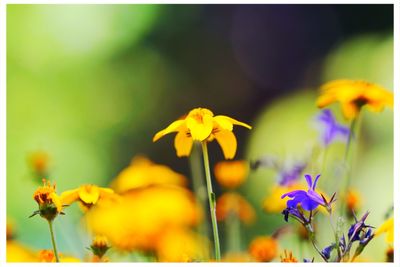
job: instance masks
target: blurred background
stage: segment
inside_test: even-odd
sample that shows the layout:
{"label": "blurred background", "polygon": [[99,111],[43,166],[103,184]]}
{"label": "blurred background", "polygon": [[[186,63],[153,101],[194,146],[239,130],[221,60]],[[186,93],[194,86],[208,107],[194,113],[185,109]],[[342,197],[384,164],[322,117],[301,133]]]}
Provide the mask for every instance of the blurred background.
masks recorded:
{"label": "blurred background", "polygon": [[[152,144],[152,136],[171,122],[195,107],[208,107],[216,114],[228,115],[253,126],[253,130],[237,129],[238,148],[237,159],[255,160],[266,155],[273,155],[285,160],[303,160],[310,152],[310,144],[317,141],[318,132],[311,126],[312,119],[318,112],[315,102],[319,86],[326,81],[339,78],[364,79],[393,90],[393,5],[7,5],[7,215],[14,221],[18,240],[38,249],[49,247],[47,225],[37,218],[26,218],[38,207],[31,197],[38,185],[28,164],[29,155],[36,151],[45,151],[49,156],[51,180],[56,181],[59,193],[88,182],[105,186],[138,154],[146,155],[155,162],[170,166],[173,170],[190,176],[187,158],[176,158],[172,136],[166,137]],[[363,196],[363,211],[371,211],[369,224],[378,226],[393,203],[393,111],[387,110],[379,114],[364,112],[352,181]],[[260,169],[251,172],[241,191],[257,211],[257,220],[243,231],[243,250],[256,235],[269,235],[283,224],[282,215],[263,213],[262,204],[270,186],[276,182],[276,173],[270,170]],[[71,210],[68,224],[55,224],[60,249],[78,257],[81,252],[74,248],[73,240],[64,237],[76,232],[75,224],[80,214]],[[384,239],[376,239],[368,248],[367,259],[384,261]],[[224,159],[220,149],[215,142],[210,144],[211,164]],[[337,144],[337,155],[334,148],[330,159],[333,163],[343,152],[344,144]],[[296,251],[289,238],[282,241],[281,247]],[[215,184],[217,196],[222,190]],[[323,189],[331,194],[330,188]]]}

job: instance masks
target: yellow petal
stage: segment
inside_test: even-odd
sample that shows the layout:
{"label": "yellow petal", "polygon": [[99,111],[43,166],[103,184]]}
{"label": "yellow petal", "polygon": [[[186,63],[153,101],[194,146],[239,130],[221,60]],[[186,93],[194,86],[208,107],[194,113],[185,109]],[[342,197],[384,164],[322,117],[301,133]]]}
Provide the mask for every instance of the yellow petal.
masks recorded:
{"label": "yellow petal", "polygon": [[356,105],[351,102],[347,103],[342,103],[342,111],[345,118],[350,120],[356,118],[359,112],[359,108]]}
{"label": "yellow petal", "polygon": [[394,238],[394,218],[392,217],[384,222],[374,233],[376,236],[381,234],[383,233],[387,233],[386,240],[387,243],[392,244],[393,244]]}
{"label": "yellow petal", "polygon": [[78,194],[79,194],[80,200],[87,204],[95,204],[99,198],[100,196],[100,192],[98,187],[93,185],[85,185],[81,187]]}
{"label": "yellow petal", "polygon": [[213,117],[208,114],[201,114],[201,116],[199,115],[201,117],[196,117],[188,116],[186,120],[186,123],[191,135],[194,141],[195,140],[202,141],[208,138],[210,135],[212,131],[213,127]]}
{"label": "yellow petal", "polygon": [[249,129],[253,128],[251,126],[247,124],[236,120],[227,116],[221,115],[219,115],[214,117],[214,121],[219,125],[219,127],[225,130],[227,130],[232,131],[233,127],[233,125],[237,125],[245,127]]}
{"label": "yellow petal", "polygon": [[188,136],[186,131],[181,131],[177,133],[177,134],[174,141],[174,144],[177,154],[178,157],[189,156],[192,148],[193,142],[192,138]]}
{"label": "yellow petal", "polygon": [[51,192],[50,197],[52,200],[52,201],[56,207],[58,212],[61,212],[62,210],[62,203],[60,198],[56,193],[52,193]]}
{"label": "yellow petal", "polygon": [[60,197],[62,204],[70,205],[70,204],[79,199],[79,193],[78,195],[79,189],[78,187],[77,189],[69,190],[62,193]]}
{"label": "yellow petal", "polygon": [[155,134],[153,138],[153,142],[157,141],[159,139],[165,135],[170,133],[178,131],[181,126],[185,123],[185,120],[177,120],[170,124],[169,126]]}
{"label": "yellow petal", "polygon": [[230,131],[221,129],[221,130],[216,132],[214,135],[222,149],[225,159],[230,159],[234,158],[236,152],[237,144],[236,138],[234,134]]}

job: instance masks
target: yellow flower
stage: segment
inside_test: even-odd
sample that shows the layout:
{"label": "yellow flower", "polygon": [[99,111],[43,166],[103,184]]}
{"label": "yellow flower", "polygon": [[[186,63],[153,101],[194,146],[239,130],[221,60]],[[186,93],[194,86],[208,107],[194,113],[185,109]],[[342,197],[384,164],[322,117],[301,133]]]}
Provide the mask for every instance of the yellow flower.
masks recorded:
{"label": "yellow flower", "polygon": [[262,236],[254,239],[250,244],[249,248],[249,252],[256,261],[261,262],[269,262],[271,261],[277,256],[278,252],[278,243],[276,239],[269,236]]}
{"label": "yellow flower", "polygon": [[[39,250],[37,261],[40,262],[56,262],[56,259],[52,250],[41,250],[40,252]],[[80,262],[80,260],[76,258],[68,256],[65,256],[60,253],[59,255],[60,259],[60,262]]]}
{"label": "yellow flower", "polygon": [[238,217],[243,223],[249,224],[253,222],[255,218],[255,212],[253,208],[249,202],[239,194],[230,192],[231,193],[225,193],[217,199],[216,210],[217,220],[222,221],[227,220],[228,216],[232,214]]}
{"label": "yellow flower", "polygon": [[7,240],[6,247],[6,261],[9,262],[36,262],[37,258],[34,251],[18,242],[14,240]]}
{"label": "yellow flower", "polygon": [[151,185],[160,184],[173,184],[181,186],[185,186],[187,183],[186,178],[182,175],[172,170],[168,167],[164,165],[156,164],[148,159],[141,156],[137,156],[132,159],[131,165],[121,171],[116,178],[112,181],[111,186],[117,193],[122,193],[135,188],[143,187]]}
{"label": "yellow flower", "polygon": [[293,255],[291,251],[288,252],[285,248],[284,253],[283,257],[282,255],[280,256],[281,260],[281,262],[298,262],[298,261]]}
{"label": "yellow flower", "polygon": [[113,197],[114,193],[112,189],[99,187],[95,185],[89,184],[87,185],[83,185],[76,189],[71,190],[63,192],[60,197],[63,204],[69,205],[77,200],[81,204],[81,208],[85,211],[89,209],[99,201],[102,199],[107,198]]}
{"label": "yellow flower", "polygon": [[377,236],[383,233],[386,233],[386,242],[391,245],[393,245],[394,239],[394,219],[395,218],[391,217],[382,224],[375,232],[375,236]]}
{"label": "yellow flower", "polygon": [[202,218],[202,214],[201,209],[196,202],[192,193],[185,188],[171,185],[154,185],[146,187],[134,189],[127,192],[120,196],[119,201],[115,201],[112,199],[106,199],[102,201],[102,205],[96,205],[86,213],[87,224],[94,234],[106,236],[114,248],[131,251],[136,249],[145,250],[154,250],[158,239],[167,229],[174,227],[195,226]]}
{"label": "yellow flower", "polygon": [[216,164],[214,168],[214,171],[216,179],[220,185],[226,188],[232,189],[236,188],[242,184],[245,180],[247,176],[248,172],[248,165],[246,161],[242,160],[236,161],[223,161]]}
{"label": "yellow flower", "polygon": [[169,229],[161,235],[157,242],[156,253],[159,262],[183,262],[204,261],[209,258],[209,240],[202,236],[194,232],[184,228],[172,228],[174,229]]}
{"label": "yellow flower", "polygon": [[374,112],[381,112],[385,106],[393,107],[393,93],[378,85],[364,81],[356,80],[335,80],[324,84],[321,88],[321,94],[317,100],[317,107],[322,108],[334,102],[339,102],[341,105],[343,114],[346,119],[353,119],[358,116],[359,111],[364,105]]}
{"label": "yellow flower", "polygon": [[233,125],[239,125],[251,129],[251,126],[236,120],[227,116],[220,115],[216,116],[209,110],[204,108],[197,108],[190,111],[189,114],[182,119],[177,120],[172,123],[166,128],[158,132],[153,138],[153,143],[167,134],[174,132],[178,132],[175,138],[174,144],[178,157],[188,156],[190,154],[193,143],[193,141],[197,141],[201,142],[205,141],[210,142],[216,139],[221,147],[226,159],[231,159],[235,156],[237,145],[236,138],[232,131],[233,129]]}
{"label": "yellow flower", "polygon": [[[59,196],[56,194],[55,190],[56,186],[50,184],[50,182],[43,179],[43,186],[38,188],[33,195],[34,200],[38,203],[39,207],[38,213],[39,213],[41,217],[45,218],[48,220],[53,220],[58,214],[62,212],[62,203]],[[33,215],[38,214],[34,213]]]}

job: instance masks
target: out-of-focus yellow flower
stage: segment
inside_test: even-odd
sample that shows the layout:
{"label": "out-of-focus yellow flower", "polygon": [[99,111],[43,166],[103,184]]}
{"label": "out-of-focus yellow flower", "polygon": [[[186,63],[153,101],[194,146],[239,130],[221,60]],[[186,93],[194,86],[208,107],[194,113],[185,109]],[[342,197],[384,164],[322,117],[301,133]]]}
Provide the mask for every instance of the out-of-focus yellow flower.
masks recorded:
{"label": "out-of-focus yellow flower", "polygon": [[317,100],[317,104],[320,109],[334,102],[339,102],[341,105],[342,111],[346,119],[353,119],[358,116],[360,109],[365,105],[370,110],[374,112],[381,112],[385,106],[393,107],[393,93],[378,85],[364,81],[356,80],[335,80],[324,84],[321,88],[321,94]]}
{"label": "out-of-focus yellow flower", "polygon": [[38,213],[42,217],[50,221],[54,219],[58,214],[62,212],[62,203],[59,196],[56,193],[56,188],[55,184],[51,186],[50,181],[43,180],[43,186],[38,188],[33,195],[33,199],[38,203],[39,207]]}
{"label": "out-of-focus yellow flower", "polygon": [[42,151],[38,151],[31,153],[28,158],[28,162],[31,167],[35,173],[39,176],[42,176],[39,178],[44,178],[47,176],[49,167],[50,158],[48,154],[46,152]]}
{"label": "out-of-focus yellow flower", "polygon": [[253,261],[251,255],[246,252],[229,252],[225,254],[221,261],[224,262],[251,262]]}
{"label": "out-of-focus yellow flower", "polygon": [[78,188],[71,190],[63,192],[60,197],[62,203],[68,205],[76,201],[79,201],[81,207],[85,212],[89,209],[99,201],[105,198],[110,198],[114,197],[114,193],[112,189],[99,187],[95,185],[89,184],[87,185],[83,185]]}
{"label": "out-of-focus yellow flower", "polygon": [[288,192],[296,190],[305,190],[306,188],[307,187],[299,183],[296,183],[289,186],[285,186],[275,185],[271,190],[270,194],[264,199],[263,203],[263,207],[266,212],[275,213],[280,213],[286,208],[286,204],[287,200],[281,198],[282,195]]}
{"label": "out-of-focus yellow flower", "polygon": [[201,220],[202,216],[201,208],[197,205],[194,197],[190,191],[181,187],[170,185],[155,185],[131,190],[122,195],[118,202],[111,199],[102,201],[102,205],[96,205],[86,213],[86,217],[89,228],[97,235],[103,235],[107,237],[113,247],[122,250],[154,250],[158,239],[166,230],[172,227],[194,226]]}
{"label": "out-of-focus yellow flower", "polygon": [[346,207],[348,215],[353,215],[353,211],[357,211],[360,208],[361,202],[362,201],[360,192],[354,189],[349,189],[346,195]]}
{"label": "out-of-focus yellow flower", "polygon": [[214,116],[213,112],[205,108],[197,108],[190,111],[188,115],[181,119],[175,121],[166,128],[158,132],[153,138],[153,143],[167,134],[174,132],[178,132],[174,142],[176,151],[178,157],[188,156],[190,154],[193,143],[193,141],[202,141],[212,142],[215,138],[221,147],[226,159],[232,159],[236,153],[237,143],[235,135],[233,133],[233,125],[237,125],[252,129],[249,125],[236,120],[227,116],[220,115]]}
{"label": "out-of-focus yellow flower", "polygon": [[247,176],[248,172],[248,165],[246,161],[242,160],[236,161],[222,161],[216,164],[214,168],[214,171],[216,179],[220,185],[226,188],[231,189],[237,188],[239,186],[244,182]]}
{"label": "out-of-focus yellow flower", "polygon": [[[56,262],[56,259],[52,250],[42,250],[40,251],[39,251],[37,259],[38,262]],[[65,256],[60,253],[59,255],[60,259],[60,262],[80,262],[80,260],[76,258],[68,256]]]}
{"label": "out-of-focus yellow flower", "polygon": [[232,214],[236,216],[243,222],[249,224],[253,222],[255,218],[255,212],[252,206],[247,200],[237,193],[230,192],[222,194],[217,200],[216,209],[217,221],[224,221]]}
{"label": "out-of-focus yellow flower", "polygon": [[288,252],[285,248],[284,253],[283,257],[282,255],[280,256],[281,262],[298,262],[298,261],[293,255],[291,251]]}
{"label": "out-of-focus yellow flower", "polygon": [[194,232],[184,228],[175,228],[173,229],[169,229],[160,236],[157,243],[156,252],[159,262],[191,262],[204,261],[209,258],[209,240],[202,236]]}
{"label": "out-of-focus yellow flower", "polygon": [[6,249],[6,261],[9,262],[36,262],[37,258],[35,252],[29,248],[14,240],[7,240]]}
{"label": "out-of-focus yellow flower", "polygon": [[375,231],[374,235],[377,236],[383,233],[386,233],[386,241],[389,245],[393,245],[394,239],[394,217],[392,217],[387,220]]}
{"label": "out-of-focus yellow flower", "polygon": [[276,239],[272,237],[268,236],[262,236],[255,238],[250,244],[249,248],[249,252],[256,261],[261,262],[269,262],[271,261],[277,256],[278,252],[278,243]]}
{"label": "out-of-focus yellow flower", "polygon": [[131,165],[126,168],[122,170],[111,184],[111,188],[112,188],[118,193],[122,193],[135,188],[143,187],[151,185],[160,184],[173,184],[181,186],[185,186],[187,183],[186,178],[182,175],[174,171],[168,167],[164,165],[156,164],[147,158],[142,156],[137,156],[132,159]]}

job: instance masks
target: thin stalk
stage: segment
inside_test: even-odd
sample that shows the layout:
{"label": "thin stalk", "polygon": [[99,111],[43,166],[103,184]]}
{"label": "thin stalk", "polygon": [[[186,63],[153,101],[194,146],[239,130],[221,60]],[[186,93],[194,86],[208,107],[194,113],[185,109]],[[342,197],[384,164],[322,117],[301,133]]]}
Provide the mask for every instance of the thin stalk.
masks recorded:
{"label": "thin stalk", "polygon": [[239,252],[241,248],[240,247],[241,242],[240,227],[240,221],[236,214],[231,213],[228,217],[226,222],[227,234],[227,239],[228,251],[233,252]]}
{"label": "thin stalk", "polygon": [[218,262],[221,258],[220,253],[220,245],[218,232],[218,228],[216,216],[216,200],[214,192],[213,193],[211,178],[209,162],[207,145],[206,141],[203,141],[202,143],[201,141],[203,154],[203,159],[205,170],[206,181],[209,200],[210,211],[213,231],[214,240],[215,258]]}
{"label": "thin stalk", "polygon": [[[341,216],[344,216],[345,210],[346,201],[345,200],[346,195],[347,195],[350,184],[350,164],[348,164],[349,167],[346,166],[346,170],[345,172],[343,188],[342,193],[342,201],[340,209],[340,212]],[[352,143],[352,139],[355,138],[355,131],[357,122],[357,118],[354,118],[351,122],[350,128],[350,132],[346,146],[346,148],[344,158],[344,163],[346,164],[349,159],[350,149]]]}
{"label": "thin stalk", "polygon": [[55,256],[56,262],[60,262],[59,259],[57,251],[56,243],[55,242],[55,238],[53,230],[53,222],[50,220],[48,220],[49,227],[50,231],[51,238],[53,249],[54,254]]}
{"label": "thin stalk", "polygon": [[330,224],[334,234],[335,240],[336,250],[337,248],[337,250],[338,259],[339,263],[342,257],[339,245],[339,239],[337,231],[335,228],[333,223],[332,212],[333,211],[329,210],[329,218]]}
{"label": "thin stalk", "polygon": [[[196,199],[200,206],[206,208],[207,204],[207,197],[208,199],[204,177],[201,164],[201,150],[200,145],[197,141],[193,144],[193,148],[189,158],[189,161],[191,173],[193,189],[195,193]],[[198,232],[204,235],[207,236],[209,235],[209,223],[207,220],[202,223],[198,225]]]}

